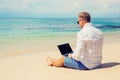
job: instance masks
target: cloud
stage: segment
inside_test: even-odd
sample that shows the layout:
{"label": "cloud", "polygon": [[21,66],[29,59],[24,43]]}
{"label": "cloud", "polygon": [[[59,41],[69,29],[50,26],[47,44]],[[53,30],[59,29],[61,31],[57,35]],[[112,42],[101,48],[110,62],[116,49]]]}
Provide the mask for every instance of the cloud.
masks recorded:
{"label": "cloud", "polygon": [[[90,12],[93,17],[111,17],[110,13],[115,15],[114,17],[120,17],[119,15],[120,11],[120,5],[119,7],[120,1],[118,0],[89,0],[90,1],[86,0],[60,0],[62,1],[58,0],[0,0],[0,14],[4,12],[5,13],[12,13],[19,16],[21,13],[21,15],[25,15],[29,17],[59,17],[77,17],[75,16],[79,13],[78,12],[82,11],[86,11]],[[9,14],[8,15],[9,17]],[[29,15],[31,16],[28,16]]]}

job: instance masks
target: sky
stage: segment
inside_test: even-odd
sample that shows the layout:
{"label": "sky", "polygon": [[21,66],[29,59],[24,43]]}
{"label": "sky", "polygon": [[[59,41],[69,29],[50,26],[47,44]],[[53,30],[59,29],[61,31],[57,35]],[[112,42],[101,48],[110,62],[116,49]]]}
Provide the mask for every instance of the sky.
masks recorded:
{"label": "sky", "polygon": [[79,12],[84,11],[86,11],[90,13],[93,18],[120,18],[120,0],[0,0],[0,18],[77,18]]}

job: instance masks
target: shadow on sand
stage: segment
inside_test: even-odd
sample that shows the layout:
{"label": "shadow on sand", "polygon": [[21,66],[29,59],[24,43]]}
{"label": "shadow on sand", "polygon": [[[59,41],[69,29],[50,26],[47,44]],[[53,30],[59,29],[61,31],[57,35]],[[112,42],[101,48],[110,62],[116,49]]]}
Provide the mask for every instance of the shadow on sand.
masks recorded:
{"label": "shadow on sand", "polygon": [[109,68],[119,65],[120,65],[120,63],[118,62],[106,62],[108,63],[103,63],[97,68],[96,69]]}

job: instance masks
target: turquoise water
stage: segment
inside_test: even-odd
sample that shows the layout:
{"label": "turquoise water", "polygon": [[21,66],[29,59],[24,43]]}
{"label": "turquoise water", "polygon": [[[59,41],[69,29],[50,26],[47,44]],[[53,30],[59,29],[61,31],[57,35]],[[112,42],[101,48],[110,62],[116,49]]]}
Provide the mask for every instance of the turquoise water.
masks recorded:
{"label": "turquoise water", "polygon": [[[80,29],[77,23],[76,24],[77,19],[75,18],[42,18],[38,19],[0,19],[0,40],[5,40],[12,39],[10,40],[21,39],[42,39],[55,37],[69,35],[75,35]],[[92,23],[104,33],[108,33],[107,34],[111,33],[120,32],[120,18],[112,18],[108,19],[104,18],[94,18],[93,20],[92,18]]]}

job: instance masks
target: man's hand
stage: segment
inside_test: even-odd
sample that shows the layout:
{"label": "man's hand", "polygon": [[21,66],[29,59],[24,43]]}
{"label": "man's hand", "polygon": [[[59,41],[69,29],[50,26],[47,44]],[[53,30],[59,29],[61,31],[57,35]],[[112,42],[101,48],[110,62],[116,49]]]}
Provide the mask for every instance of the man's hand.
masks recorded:
{"label": "man's hand", "polygon": [[72,54],[68,54],[68,57],[71,58],[72,58]]}

